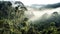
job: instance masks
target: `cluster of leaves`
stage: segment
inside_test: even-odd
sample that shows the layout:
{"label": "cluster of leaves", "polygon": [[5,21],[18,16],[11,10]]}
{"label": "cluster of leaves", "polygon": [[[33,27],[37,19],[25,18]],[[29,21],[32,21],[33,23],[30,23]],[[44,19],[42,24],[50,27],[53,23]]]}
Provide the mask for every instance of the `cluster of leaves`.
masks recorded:
{"label": "cluster of leaves", "polygon": [[[22,25],[24,23],[24,19],[26,19],[26,17],[24,15],[24,11],[26,11],[27,10],[25,6],[24,6],[22,2],[17,1],[13,4],[16,4],[14,5],[19,4],[15,7],[13,7],[11,2],[9,1],[0,1],[0,34],[14,34],[15,31],[15,33],[19,32],[20,34],[19,30],[20,31],[19,29],[21,29],[19,28],[25,26],[25,25],[26,24]],[[21,26],[20,25],[21,23]]]}

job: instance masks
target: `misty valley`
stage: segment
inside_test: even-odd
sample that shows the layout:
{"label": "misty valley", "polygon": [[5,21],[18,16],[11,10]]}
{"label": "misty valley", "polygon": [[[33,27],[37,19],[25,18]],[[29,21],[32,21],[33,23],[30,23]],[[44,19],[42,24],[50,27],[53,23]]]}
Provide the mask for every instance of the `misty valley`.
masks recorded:
{"label": "misty valley", "polygon": [[24,5],[24,3],[20,1],[0,1],[0,34],[60,34],[60,3],[49,4],[45,5],[41,4],[43,5],[39,4],[33,4],[29,6]]}

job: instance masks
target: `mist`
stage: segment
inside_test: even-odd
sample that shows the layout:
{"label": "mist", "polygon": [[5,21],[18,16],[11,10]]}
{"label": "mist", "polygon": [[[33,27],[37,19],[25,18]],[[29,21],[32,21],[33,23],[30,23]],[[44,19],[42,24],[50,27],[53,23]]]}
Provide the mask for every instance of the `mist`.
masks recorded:
{"label": "mist", "polygon": [[[38,9],[30,8],[30,7],[28,7],[28,11],[26,11],[26,13],[25,13],[26,15],[29,19],[28,21],[29,21],[29,23],[32,23],[32,24],[39,24],[40,26],[41,22],[45,22],[46,23],[46,20],[51,20],[52,17],[52,15],[54,12],[57,12],[60,15],[60,7],[51,9],[49,7],[48,9],[43,9],[43,10],[37,10]],[[55,18],[53,17],[55,19]],[[47,21],[48,22],[48,21]],[[40,23],[40,24],[39,23]],[[42,24],[43,24],[43,23]]]}

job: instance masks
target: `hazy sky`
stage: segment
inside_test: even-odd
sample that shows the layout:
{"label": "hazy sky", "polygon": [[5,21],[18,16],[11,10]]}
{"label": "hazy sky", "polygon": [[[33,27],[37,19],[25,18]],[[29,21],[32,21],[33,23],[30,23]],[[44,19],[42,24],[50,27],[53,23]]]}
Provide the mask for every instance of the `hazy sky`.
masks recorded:
{"label": "hazy sky", "polygon": [[60,2],[60,0],[19,0],[22,2],[26,5],[37,4],[49,4],[56,3]]}
{"label": "hazy sky", "polygon": [[51,4],[60,2],[60,0],[9,0],[12,1],[20,1],[24,3],[26,5],[37,4]]}

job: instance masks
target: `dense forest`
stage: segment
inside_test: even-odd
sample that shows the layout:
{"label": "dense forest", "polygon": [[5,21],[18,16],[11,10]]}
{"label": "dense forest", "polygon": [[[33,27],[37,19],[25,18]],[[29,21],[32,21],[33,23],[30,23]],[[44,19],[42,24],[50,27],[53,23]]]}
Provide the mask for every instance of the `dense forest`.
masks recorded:
{"label": "dense forest", "polygon": [[[29,20],[26,16],[25,18],[24,12],[27,11],[28,11],[24,4],[21,2],[17,1],[12,4],[12,2],[8,1],[0,1],[0,34],[60,34],[60,14],[59,16],[58,12],[53,12],[50,18],[49,16],[49,19],[45,19],[45,17],[47,17],[47,14],[45,14],[43,15],[41,20],[39,20],[38,20],[38,24],[37,22],[36,20],[35,23],[37,23],[37,24],[31,24],[33,23],[27,24],[29,23],[28,20]],[[13,6],[15,5],[17,5],[18,6]],[[41,21],[43,20],[44,18],[44,21]],[[13,4],[14,4],[14,5],[13,5]]]}

